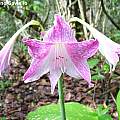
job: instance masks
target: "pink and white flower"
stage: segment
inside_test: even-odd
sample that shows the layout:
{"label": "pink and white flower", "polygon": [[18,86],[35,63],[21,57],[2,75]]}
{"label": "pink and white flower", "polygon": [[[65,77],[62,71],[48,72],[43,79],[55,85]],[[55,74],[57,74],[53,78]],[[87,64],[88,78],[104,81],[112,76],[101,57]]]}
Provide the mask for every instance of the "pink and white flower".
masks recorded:
{"label": "pink and white flower", "polygon": [[70,22],[75,21],[77,21],[84,25],[84,26],[88,28],[92,34],[94,38],[96,38],[99,42],[99,50],[104,57],[105,55],[105,57],[109,63],[110,67],[110,72],[115,70],[115,68],[119,60],[120,50],[120,44],[116,43],[100,32],[90,25],[84,21],[76,17],[73,18],[72,19],[71,17]]}
{"label": "pink and white flower", "polygon": [[87,40],[83,42],[77,42],[73,31],[70,27],[68,23],[63,20],[61,16],[57,15],[55,17],[54,26],[47,31],[43,38],[43,41],[41,42],[37,40],[34,39],[24,38],[23,41],[28,47],[29,52],[30,56],[31,54],[32,60],[31,64],[29,68],[26,72],[24,76],[25,83],[30,82],[37,80],[43,75],[49,72],[49,77],[51,84],[51,91],[53,94],[56,85],[62,73],[65,73],[75,78],[83,78],[87,81],[90,86],[91,84],[91,78],[90,69],[87,63],[87,59],[95,54],[97,50],[98,46],[98,41],[96,40]]}
{"label": "pink and white flower", "polygon": [[10,64],[11,53],[12,53],[14,45],[15,42],[20,33],[26,28],[31,25],[39,25],[39,22],[32,20],[30,22],[26,24],[15,33],[5,45],[1,50],[0,53],[0,78],[2,75],[2,73],[6,72],[6,71],[8,68]]}

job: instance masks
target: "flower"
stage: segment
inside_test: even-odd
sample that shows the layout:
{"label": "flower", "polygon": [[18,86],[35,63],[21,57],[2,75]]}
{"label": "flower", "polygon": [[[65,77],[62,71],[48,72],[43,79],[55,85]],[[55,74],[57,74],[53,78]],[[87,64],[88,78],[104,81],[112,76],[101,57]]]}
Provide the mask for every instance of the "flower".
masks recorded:
{"label": "flower", "polygon": [[14,45],[15,42],[20,33],[26,28],[31,25],[36,25],[40,24],[36,21],[33,20],[31,21],[30,22],[26,24],[15,33],[5,45],[1,50],[0,53],[0,77],[2,76],[2,72],[3,73],[6,71],[10,64],[10,59],[11,55]]}
{"label": "flower", "polygon": [[120,50],[120,46],[119,44],[114,42],[103,34],[97,30],[93,27],[91,26],[87,23],[80,19],[76,17],[73,18],[72,19],[71,17],[70,22],[74,21],[78,21],[79,22],[88,28],[94,37],[95,38],[99,41],[99,50],[104,57],[105,55],[105,57],[109,63],[110,67],[110,72],[115,70],[115,68],[119,60]]}
{"label": "flower", "polygon": [[31,82],[37,80],[43,75],[49,72],[49,77],[51,84],[51,91],[53,94],[56,85],[62,73],[65,73],[75,78],[80,78],[80,77],[84,78],[91,86],[91,76],[89,67],[87,63],[87,59],[96,53],[98,46],[98,41],[96,40],[89,40],[82,42],[77,42],[73,31],[70,27],[68,23],[63,20],[61,16],[57,15],[55,17],[54,26],[47,31],[43,38],[43,41],[41,42],[38,40],[26,38],[23,39],[23,41],[28,47],[29,54],[31,55],[32,59],[32,60],[31,64],[29,68],[26,72],[23,78],[25,81],[25,83]]}

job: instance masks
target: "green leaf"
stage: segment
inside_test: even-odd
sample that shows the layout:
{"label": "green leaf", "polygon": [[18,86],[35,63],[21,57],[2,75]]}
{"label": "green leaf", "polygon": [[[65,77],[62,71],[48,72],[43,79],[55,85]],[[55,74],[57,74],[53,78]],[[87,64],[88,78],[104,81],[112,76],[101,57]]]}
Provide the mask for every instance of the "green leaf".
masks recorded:
{"label": "green leaf", "polygon": [[98,120],[112,120],[111,116],[107,114],[104,115],[100,116],[99,115]]}
{"label": "green leaf", "polygon": [[118,111],[119,120],[120,120],[120,89],[117,96],[116,104],[117,102],[117,113]]}
{"label": "green leaf", "polygon": [[103,105],[99,105],[97,109],[96,109],[98,116],[98,120],[112,120],[111,116],[108,114],[107,114],[109,111],[109,106],[108,108],[104,108]]}
{"label": "green leaf", "polygon": [[97,80],[103,80],[104,78],[104,76],[99,74],[94,75],[92,76],[92,80],[96,81]]}
{"label": "green leaf", "polygon": [[104,72],[107,73],[110,71],[110,66],[108,64],[104,64],[103,67]]}
{"label": "green leaf", "polygon": [[99,59],[94,58],[96,59],[91,58],[93,59],[88,60],[88,63],[91,69],[92,69],[99,63]]}
{"label": "green leaf", "polygon": [[98,115],[102,115],[106,114],[109,110],[109,108],[104,108],[103,105],[99,105],[97,109],[96,110],[98,114]]}
{"label": "green leaf", "polygon": [[[92,109],[84,105],[78,103],[72,102],[68,102],[70,103],[65,103],[66,114],[67,120],[98,120],[98,117],[96,112]],[[61,120],[59,106],[59,104],[50,104],[52,105],[48,105],[37,108],[35,111],[31,112],[27,115],[27,120]]]}
{"label": "green leaf", "polygon": [[0,90],[5,90],[5,88],[7,88],[13,83],[9,80],[4,80],[0,81]]}
{"label": "green leaf", "polygon": [[0,120],[6,120],[6,117],[1,117]]}

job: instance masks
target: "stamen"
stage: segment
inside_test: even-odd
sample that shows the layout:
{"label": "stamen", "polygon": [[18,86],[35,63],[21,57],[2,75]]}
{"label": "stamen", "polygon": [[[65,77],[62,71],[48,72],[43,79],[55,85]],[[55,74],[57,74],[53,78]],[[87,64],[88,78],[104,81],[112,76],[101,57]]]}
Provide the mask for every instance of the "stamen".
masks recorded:
{"label": "stamen", "polygon": [[56,57],[56,61],[57,60],[60,58]]}

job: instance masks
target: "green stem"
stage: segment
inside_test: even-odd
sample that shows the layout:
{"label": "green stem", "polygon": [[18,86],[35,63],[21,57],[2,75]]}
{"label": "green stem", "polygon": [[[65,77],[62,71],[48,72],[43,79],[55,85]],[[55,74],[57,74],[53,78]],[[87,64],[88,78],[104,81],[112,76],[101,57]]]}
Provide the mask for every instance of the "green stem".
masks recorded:
{"label": "green stem", "polygon": [[63,80],[63,75],[62,75],[58,82],[58,86],[59,100],[60,105],[61,117],[62,119],[60,120],[66,120],[65,109],[64,103],[64,99],[63,86],[63,82],[62,84]]}

